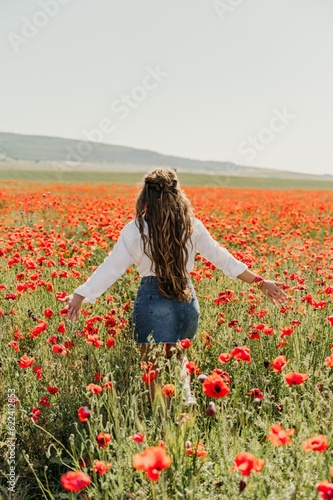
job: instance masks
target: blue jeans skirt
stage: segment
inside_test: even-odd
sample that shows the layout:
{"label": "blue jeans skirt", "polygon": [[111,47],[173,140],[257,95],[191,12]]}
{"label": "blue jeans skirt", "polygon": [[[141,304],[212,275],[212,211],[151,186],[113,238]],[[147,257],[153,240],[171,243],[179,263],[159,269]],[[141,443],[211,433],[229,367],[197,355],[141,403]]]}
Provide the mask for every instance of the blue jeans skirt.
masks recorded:
{"label": "blue jeans skirt", "polygon": [[156,276],[144,276],[141,280],[134,303],[132,318],[132,328],[134,335],[134,339],[139,343],[145,344],[154,343],[159,343],[174,344],[181,340],[186,338],[193,339],[196,333],[199,324],[200,310],[199,305],[191,279],[188,277],[188,284],[191,290],[192,302],[180,302],[163,297],[159,290]]}

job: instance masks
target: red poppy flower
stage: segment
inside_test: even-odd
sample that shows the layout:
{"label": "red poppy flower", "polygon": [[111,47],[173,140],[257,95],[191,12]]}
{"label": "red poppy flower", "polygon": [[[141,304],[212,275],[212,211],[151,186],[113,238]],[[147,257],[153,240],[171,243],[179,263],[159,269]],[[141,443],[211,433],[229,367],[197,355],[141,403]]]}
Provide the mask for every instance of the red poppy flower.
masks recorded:
{"label": "red poppy flower", "polygon": [[290,361],[288,360],[287,360],[285,356],[281,355],[279,356],[277,356],[272,362],[270,366],[276,373],[280,373],[284,367]]}
{"label": "red poppy flower", "polygon": [[67,353],[67,351],[64,345],[60,344],[56,344],[52,346],[52,351],[56,354],[66,355]]}
{"label": "red poppy flower", "polygon": [[48,400],[47,396],[43,396],[39,403],[41,406],[45,406],[49,408],[50,408],[50,404]]}
{"label": "red poppy flower", "polygon": [[130,439],[138,443],[139,443],[143,442],[144,438],[144,434],[142,433],[137,433],[133,435],[128,438]]}
{"label": "red poppy flower", "polygon": [[327,320],[333,327],[333,316],[329,316],[328,318],[327,316]]}
{"label": "red poppy flower", "polygon": [[306,440],[302,443],[302,449],[306,452],[317,451],[321,453],[325,452],[326,451],[328,447],[328,443],[324,435],[320,434],[318,434],[313,437]]}
{"label": "red poppy flower", "polygon": [[186,368],[189,374],[193,374],[197,375],[201,373],[200,369],[196,364],[194,361],[190,361],[186,364]]}
{"label": "red poppy flower", "polygon": [[254,388],[249,391],[248,395],[254,398],[255,399],[262,399],[265,397],[259,388]]}
{"label": "red poppy flower", "polygon": [[116,345],[116,341],[114,337],[113,336],[109,336],[107,339],[105,344],[107,348],[111,349],[115,347]]}
{"label": "red poppy flower", "polygon": [[264,460],[256,458],[253,454],[246,452],[241,452],[234,457],[234,461],[235,465],[231,470],[232,472],[238,470],[244,476],[249,476],[253,472],[259,472],[263,470],[264,466]]}
{"label": "red poppy flower", "polygon": [[112,381],[108,381],[103,384],[102,385],[102,389],[105,390],[107,389],[111,391],[113,390],[113,386]]}
{"label": "red poppy flower", "polygon": [[60,480],[62,487],[68,491],[75,492],[81,491],[85,488],[90,485],[91,481],[90,476],[82,471],[70,471],[63,475],[62,475]]}
{"label": "red poppy flower", "polygon": [[133,465],[136,470],[140,470],[144,471],[148,478],[152,481],[158,481],[161,471],[171,466],[172,461],[163,447],[158,446],[145,449],[142,453],[136,453],[133,458]]}
{"label": "red poppy flower", "polygon": [[57,335],[52,335],[54,336],[50,336],[47,340],[47,342],[53,344],[54,346],[57,342]]}
{"label": "red poppy flower", "polygon": [[33,357],[29,357],[26,355],[24,355],[20,358],[19,363],[19,367],[24,369],[32,366],[35,360]]}
{"label": "red poppy flower", "polygon": [[47,386],[47,391],[51,394],[53,395],[57,393],[60,390],[57,387]]}
{"label": "red poppy flower", "polygon": [[286,381],[289,386],[295,384],[295,385],[299,385],[301,384],[309,378],[309,375],[307,374],[298,373],[294,372],[289,372],[284,376]]}
{"label": "red poppy flower", "polygon": [[171,397],[175,395],[176,389],[174,385],[172,384],[165,384],[162,389],[162,393],[167,397]]}
{"label": "red poppy flower", "polygon": [[94,394],[98,394],[102,392],[102,387],[92,383],[90,383],[86,388],[87,390],[92,392]]}
{"label": "red poppy flower", "polygon": [[78,417],[81,422],[85,422],[90,418],[91,414],[90,409],[86,406],[82,407],[81,406],[78,410]]}
{"label": "red poppy flower", "polygon": [[223,364],[224,363],[226,363],[230,361],[231,357],[232,356],[228,353],[221,353],[218,357],[219,362]]}
{"label": "red poppy flower", "polygon": [[112,465],[111,463],[106,463],[106,462],[95,459],[94,461],[94,465],[90,470],[96,471],[100,477],[101,476],[104,475],[110,469]]}
{"label": "red poppy flower", "polygon": [[317,490],[320,494],[320,498],[326,500],[332,500],[333,498],[333,483],[331,483],[327,480],[323,480],[325,481],[321,481],[317,486]]}
{"label": "red poppy flower", "polygon": [[36,422],[38,421],[38,417],[41,413],[41,412],[38,408],[34,407],[31,412],[30,416],[33,421]]}
{"label": "red poppy flower", "polygon": [[332,353],[329,357],[325,358],[325,361],[324,362],[326,366],[332,368],[333,366],[333,355]]}
{"label": "red poppy flower", "polygon": [[66,327],[64,322],[62,321],[58,326],[58,327],[57,331],[62,334],[66,332]]}
{"label": "red poppy flower", "polygon": [[204,380],[203,385],[203,390],[206,395],[210,397],[216,398],[220,398],[224,397],[230,393],[230,389],[221,376],[215,373],[210,375]]}
{"label": "red poppy flower", "polygon": [[187,337],[186,339],[182,339],[179,343],[180,345],[183,349],[187,349],[190,348],[191,344],[191,342]]}
{"label": "red poppy flower", "polygon": [[18,342],[14,341],[10,341],[8,344],[8,346],[13,348],[16,352],[19,352],[20,350]]}
{"label": "red poppy flower", "polygon": [[98,446],[105,449],[110,441],[111,441],[111,437],[110,434],[102,432],[96,436],[96,439]]}
{"label": "red poppy flower", "polygon": [[54,315],[54,313],[52,309],[50,308],[46,308],[44,311],[44,316],[49,319],[50,318]]}
{"label": "red poppy flower", "polygon": [[42,378],[42,370],[43,372],[42,366],[38,365],[39,366],[35,366],[34,365],[33,370],[36,374],[36,378],[39,380],[43,379]]}
{"label": "red poppy flower", "polygon": [[192,444],[189,442],[187,442],[186,449],[186,454],[190,456],[196,456],[200,458],[205,457],[209,454],[208,453],[204,448],[204,445],[201,443],[196,443],[193,447]]}
{"label": "red poppy flower", "polygon": [[154,370],[148,370],[142,377],[142,381],[145,382],[150,385],[156,379],[157,375],[156,371]]}
{"label": "red poppy flower", "polygon": [[290,436],[294,434],[295,433],[295,429],[294,428],[290,429],[284,429],[279,423],[273,425],[270,429],[271,433],[266,437],[266,441],[271,440],[271,444],[274,446],[280,446],[284,445],[289,444],[291,443]]}
{"label": "red poppy flower", "polygon": [[230,352],[231,356],[238,361],[244,361],[248,363],[252,362],[251,361],[250,350],[247,346],[243,346],[241,347],[237,347]]}

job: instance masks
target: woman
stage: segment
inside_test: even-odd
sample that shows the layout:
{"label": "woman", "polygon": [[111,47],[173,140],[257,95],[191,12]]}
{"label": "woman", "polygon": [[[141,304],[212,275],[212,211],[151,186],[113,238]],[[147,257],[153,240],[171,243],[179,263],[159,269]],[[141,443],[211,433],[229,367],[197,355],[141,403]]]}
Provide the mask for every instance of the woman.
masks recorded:
{"label": "woman", "polygon": [[[190,276],[197,251],[233,280],[237,278],[248,283],[257,283],[261,290],[274,303],[283,303],[287,295],[279,287],[283,284],[261,278],[250,271],[246,264],[236,259],[211,236],[201,221],[194,216],[191,204],[181,188],[175,170],[159,168],[147,173],[144,179],[144,185],[138,197],[136,205],[136,218],[124,226],[113,249],[87,281],[76,289],[73,294],[62,299],[68,303],[67,319],[78,318],[81,304],[88,302],[92,303],[125,273],[126,269],[135,263],[141,278],[133,308],[132,321],[135,340],[140,344],[141,358],[147,357],[152,347],[150,340],[157,344],[163,344],[167,358],[171,357],[178,342],[184,338],[193,339],[199,326],[200,308]],[[195,403],[195,397],[190,393],[188,378],[185,384],[185,398],[189,404]],[[187,359],[183,358],[183,366]]]}

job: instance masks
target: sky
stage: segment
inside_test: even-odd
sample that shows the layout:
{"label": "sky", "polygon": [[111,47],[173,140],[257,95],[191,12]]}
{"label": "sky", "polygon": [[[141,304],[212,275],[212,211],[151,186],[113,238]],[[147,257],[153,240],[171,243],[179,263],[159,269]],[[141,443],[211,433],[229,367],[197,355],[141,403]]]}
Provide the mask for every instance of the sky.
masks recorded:
{"label": "sky", "polygon": [[333,0],[93,0],[2,0],[0,22],[0,131],[90,140],[151,150],[166,154],[205,160],[230,161],[243,165],[318,174],[333,173],[333,148],[331,139],[333,127],[333,28]]}

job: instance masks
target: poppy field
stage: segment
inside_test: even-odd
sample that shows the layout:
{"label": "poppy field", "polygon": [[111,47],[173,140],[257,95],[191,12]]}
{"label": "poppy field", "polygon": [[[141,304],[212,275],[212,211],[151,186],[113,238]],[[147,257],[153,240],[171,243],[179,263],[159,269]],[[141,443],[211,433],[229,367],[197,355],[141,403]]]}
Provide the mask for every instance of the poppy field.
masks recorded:
{"label": "poppy field", "polygon": [[134,265],[93,304],[83,304],[78,321],[67,322],[65,305],[60,299],[70,294],[92,274],[111,250],[125,224],[135,217],[135,201],[141,186],[128,184],[48,183],[7,181],[0,184],[0,339],[1,343],[0,498],[41,499],[236,499],[333,499],[333,191],[275,190],[183,186],[199,218],[217,241],[258,275],[281,282],[288,297],[284,305],[273,305],[257,287],[227,277],[202,255],[196,256],[192,279],[200,305],[200,325],[194,341],[182,341],[176,350],[185,352],[188,360],[186,367],[198,405],[184,407],[179,366],[175,356],[166,361],[160,352],[161,379],[154,405],[148,396],[155,374],[149,362],[140,363],[139,351],[132,335],[131,314],[140,278]]}

